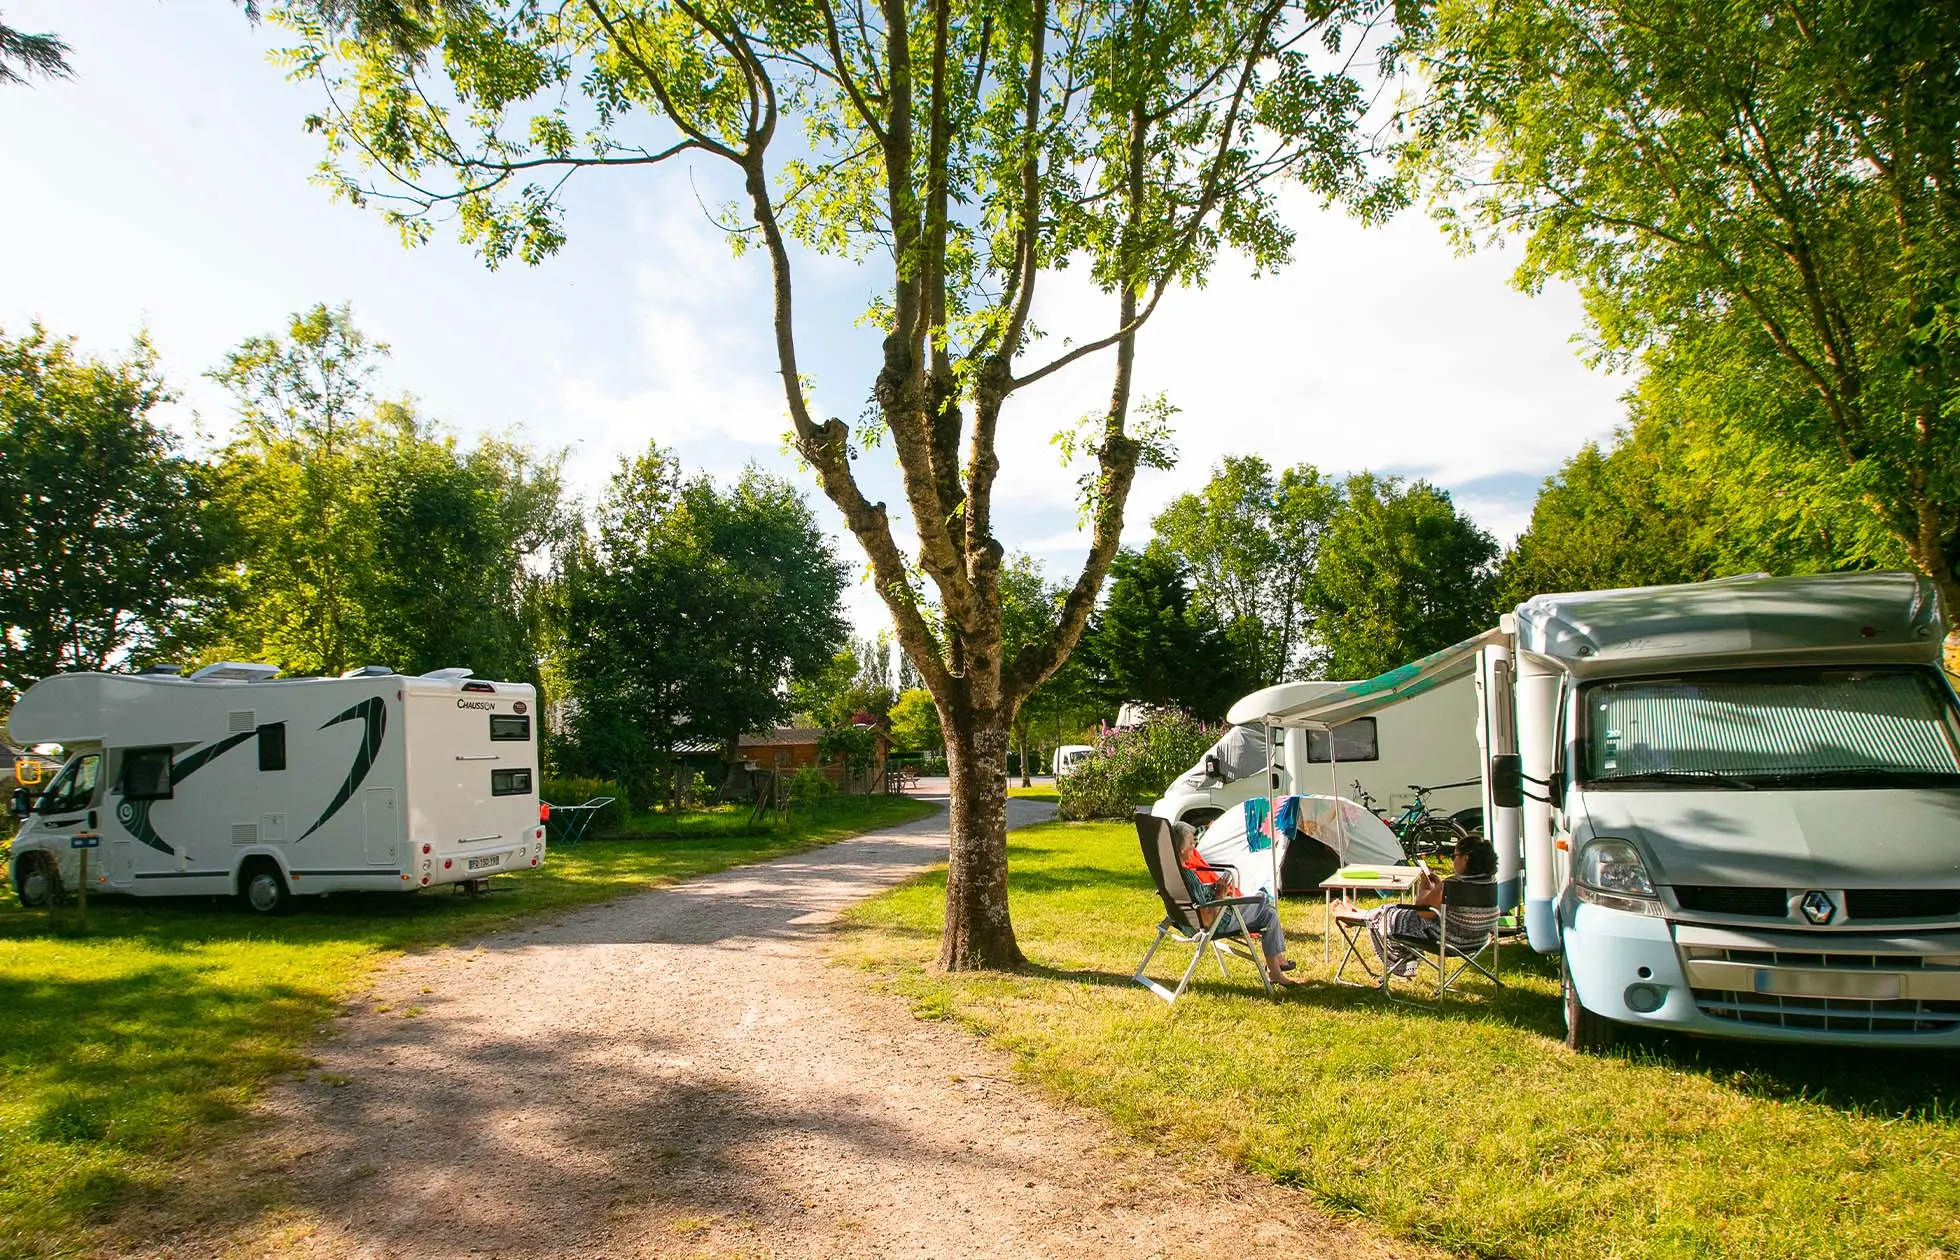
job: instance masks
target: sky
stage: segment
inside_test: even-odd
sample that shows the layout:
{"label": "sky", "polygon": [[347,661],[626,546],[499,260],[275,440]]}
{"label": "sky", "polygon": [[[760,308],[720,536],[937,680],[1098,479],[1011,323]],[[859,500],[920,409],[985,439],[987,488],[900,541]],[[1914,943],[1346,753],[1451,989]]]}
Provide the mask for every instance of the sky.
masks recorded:
{"label": "sky", "polygon": [[[317,85],[289,82],[266,54],[290,38],[272,26],[253,27],[229,0],[0,0],[8,26],[56,33],[70,45],[75,78],[0,91],[0,330],[15,337],[34,319],[95,354],[118,354],[146,331],[179,398],[166,417],[184,432],[222,441],[232,421],[227,395],[203,375],[245,337],[278,331],[290,314],[318,303],[351,303],[357,325],[392,348],[381,386],[462,435],[497,432],[568,452],[568,480],[590,502],[619,458],[657,440],[688,468],[731,479],[751,462],[797,481],[856,571],[864,556],[783,441],[789,425],[774,365],[764,259],[735,256],[707,214],[733,193],[715,159],[583,176],[569,187],[568,245],[541,266],[488,269],[449,233],[411,251],[376,213],[333,201],[311,178],[323,152],[301,121],[323,103]],[[1461,257],[1419,210],[1374,229],[1290,193],[1282,210],[1299,237],[1291,266],[1257,280],[1242,260],[1221,257],[1203,289],[1171,292],[1139,338],[1135,398],[1164,394],[1176,408],[1177,467],[1140,473],[1127,513],[1126,542],[1146,542],[1151,518],[1174,496],[1200,487],[1225,455],[1257,453],[1277,468],[1305,461],[1332,475],[1365,469],[1433,481],[1503,543],[1525,526],[1539,484],[1586,441],[1607,437],[1622,419],[1629,380],[1589,368],[1580,356],[1581,302],[1568,287],[1528,296],[1509,285],[1517,247]],[[1001,425],[997,526],[1007,549],[1031,551],[1057,580],[1071,579],[1087,548],[1075,513],[1075,472],[1062,467],[1049,438],[1108,399],[1111,358],[1095,356],[1014,396]],[[879,274],[838,259],[797,259],[798,350],[821,416],[858,417],[877,363],[878,336],[858,323]],[[1111,304],[1070,273],[1044,277],[1034,317],[1054,349],[1104,334]],[[871,497],[902,504],[895,468],[876,451],[864,458]],[[874,591],[860,579],[848,595],[854,622],[869,631],[886,620]]]}

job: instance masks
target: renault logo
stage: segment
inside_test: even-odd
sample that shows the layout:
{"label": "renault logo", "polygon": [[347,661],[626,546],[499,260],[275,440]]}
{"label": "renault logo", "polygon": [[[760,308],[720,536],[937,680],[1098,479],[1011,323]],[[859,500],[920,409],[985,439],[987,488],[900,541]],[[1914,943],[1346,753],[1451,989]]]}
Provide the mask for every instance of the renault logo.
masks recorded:
{"label": "renault logo", "polygon": [[1836,907],[1831,898],[1822,891],[1813,890],[1805,893],[1799,904],[1804,917],[1812,924],[1821,926],[1829,923],[1835,915]]}

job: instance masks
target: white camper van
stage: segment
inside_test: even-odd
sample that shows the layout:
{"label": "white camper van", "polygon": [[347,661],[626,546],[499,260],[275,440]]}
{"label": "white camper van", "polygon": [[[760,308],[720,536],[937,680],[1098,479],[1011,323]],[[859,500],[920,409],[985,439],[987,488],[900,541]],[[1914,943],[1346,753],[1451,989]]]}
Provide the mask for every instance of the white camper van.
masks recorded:
{"label": "white camper van", "polygon": [[373,666],[336,679],[279,679],[273,666],[211,665],[193,675],[74,673],[45,678],[24,692],[7,719],[12,739],[24,743],[60,743],[71,753],[60,773],[40,793],[16,792],[13,812],[24,817],[10,857],[12,883],[23,904],[39,905],[78,885],[82,844],[90,845],[90,891],[145,895],[238,894],[254,911],[276,912],[291,895],[417,889],[539,866],[545,843],[538,798],[535,693],[530,685],[476,680],[459,668],[410,678]]}
{"label": "white camper van", "polygon": [[[1330,730],[1265,726],[1265,715],[1292,710],[1317,698],[1356,685],[1347,681],[1286,682],[1248,695],[1233,705],[1226,719],[1232,726],[1196,765],[1173,781],[1150,811],[1159,816],[1201,827],[1252,796],[1300,793],[1341,796],[1358,802],[1363,791],[1392,819],[1414,801],[1413,786],[1439,789],[1428,794],[1427,805],[1435,814],[1457,815],[1470,831],[1481,828],[1478,754],[1462,737],[1475,721],[1477,697],[1466,677],[1387,711],[1356,719]],[[1268,729],[1280,736],[1278,758],[1268,758]]]}
{"label": "white camper van", "polygon": [[1520,890],[1530,945],[1561,956],[1568,1044],[1601,1047],[1622,1024],[1777,1041],[1960,1048],[1960,705],[1940,666],[1943,624],[1932,582],[1915,574],[1866,572],[1783,578],[1757,576],[1697,584],[1536,596],[1483,635],[1381,676],[1265,716],[1274,724],[1322,729],[1394,707],[1458,677],[1474,677],[1482,701],[1463,745],[1488,748],[1486,784],[1506,901]]}

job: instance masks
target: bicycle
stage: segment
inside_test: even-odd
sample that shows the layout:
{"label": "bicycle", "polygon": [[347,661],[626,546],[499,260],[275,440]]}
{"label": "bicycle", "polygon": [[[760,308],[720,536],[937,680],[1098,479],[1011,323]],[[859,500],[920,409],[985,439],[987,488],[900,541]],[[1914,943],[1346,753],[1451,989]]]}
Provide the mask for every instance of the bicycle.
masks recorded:
{"label": "bicycle", "polygon": [[1426,857],[1443,855],[1453,851],[1457,841],[1465,838],[1471,833],[1452,817],[1433,812],[1425,799],[1429,793],[1449,787],[1468,786],[1460,783],[1426,787],[1410,784],[1415,799],[1395,818],[1388,818],[1377,809],[1375,800],[1356,780],[1353,784],[1358,802],[1385,821],[1396,835],[1407,858],[1412,861],[1419,861]]}

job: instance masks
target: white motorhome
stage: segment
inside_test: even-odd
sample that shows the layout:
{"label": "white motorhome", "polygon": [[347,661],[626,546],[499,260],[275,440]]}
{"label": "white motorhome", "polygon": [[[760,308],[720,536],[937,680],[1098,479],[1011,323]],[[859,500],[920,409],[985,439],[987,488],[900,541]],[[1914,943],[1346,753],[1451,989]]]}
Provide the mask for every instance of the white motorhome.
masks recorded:
{"label": "white motorhome", "polygon": [[280,679],[272,666],[214,665],[190,675],[78,673],[50,676],[27,689],[7,717],[12,739],[25,743],[60,743],[71,753],[60,773],[39,794],[15,793],[14,812],[24,815],[11,855],[11,880],[23,904],[42,904],[79,883],[81,842],[91,840],[90,891],[145,895],[238,895],[257,912],[276,912],[291,895],[418,889],[535,867],[544,859],[545,835],[540,820],[534,689],[528,685],[478,680],[458,668],[410,678],[373,666],[339,678]]}
{"label": "white motorhome", "polygon": [[1619,1025],[1643,1025],[1718,1036],[1823,1043],[1928,1047],[1960,1047],[1960,705],[1940,666],[1943,627],[1932,582],[1910,573],[1850,573],[1536,596],[1478,639],[1266,718],[1276,724],[1322,729],[1391,707],[1458,677],[1474,677],[1482,702],[1465,744],[1483,743],[1501,882],[1521,889],[1528,939],[1536,951],[1561,954],[1568,1044],[1580,1049],[1608,1044]]}
{"label": "white motorhome", "polygon": [[1476,695],[1468,678],[1425,693],[1392,710],[1358,718],[1328,731],[1295,726],[1270,728],[1278,737],[1279,757],[1269,758],[1268,714],[1293,711],[1315,699],[1357,685],[1340,681],[1290,682],[1263,689],[1236,702],[1226,716],[1231,728],[1197,763],[1171,783],[1150,811],[1159,816],[1201,827],[1252,796],[1302,793],[1340,796],[1359,801],[1362,791],[1392,818],[1414,802],[1413,786],[1435,789],[1426,798],[1434,813],[1457,816],[1471,830],[1481,829],[1479,761],[1475,746],[1466,746],[1462,735],[1476,720]]}

